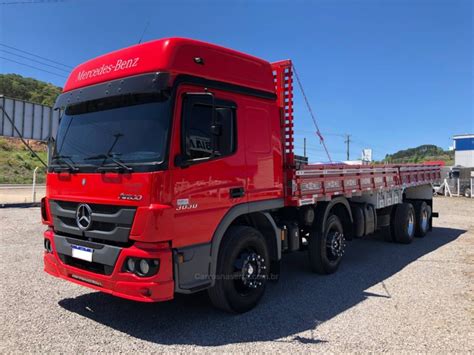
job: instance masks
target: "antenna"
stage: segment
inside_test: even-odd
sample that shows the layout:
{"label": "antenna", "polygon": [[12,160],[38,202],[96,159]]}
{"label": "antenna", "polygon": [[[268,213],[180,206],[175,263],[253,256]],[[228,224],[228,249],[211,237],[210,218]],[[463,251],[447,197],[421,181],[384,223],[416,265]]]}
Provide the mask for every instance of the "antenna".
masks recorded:
{"label": "antenna", "polygon": [[142,42],[143,38],[144,35],[148,27],[149,23],[149,21],[147,21],[144,28],[140,38],[138,42],[139,45]]}

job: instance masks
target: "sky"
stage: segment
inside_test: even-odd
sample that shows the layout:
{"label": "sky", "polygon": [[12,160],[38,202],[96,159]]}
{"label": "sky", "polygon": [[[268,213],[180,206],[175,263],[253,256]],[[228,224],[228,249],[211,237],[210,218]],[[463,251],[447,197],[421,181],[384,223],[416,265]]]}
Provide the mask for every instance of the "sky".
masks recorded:
{"label": "sky", "polygon": [[[359,159],[363,148],[373,148],[374,159],[381,159],[388,153],[424,144],[435,144],[445,149],[452,145],[452,135],[474,133],[473,98],[473,0],[350,0],[276,1],[263,0],[245,1],[228,1],[190,0],[186,1],[106,0],[0,0],[0,73],[16,73],[63,86],[70,68],[96,56],[143,41],[176,36],[202,40],[251,54],[269,61],[292,58],[333,160],[346,160],[345,134],[351,134],[350,159]],[[307,138],[307,151],[310,161],[327,161],[324,151],[315,134],[315,128],[300,92],[296,91],[295,112],[296,152],[302,155],[303,139]],[[19,49],[54,61],[45,61],[14,49]]]}

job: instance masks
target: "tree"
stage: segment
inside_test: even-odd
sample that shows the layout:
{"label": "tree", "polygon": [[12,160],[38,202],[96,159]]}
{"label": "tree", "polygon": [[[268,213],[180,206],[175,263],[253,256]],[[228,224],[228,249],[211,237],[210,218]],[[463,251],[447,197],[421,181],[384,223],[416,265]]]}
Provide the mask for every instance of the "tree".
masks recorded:
{"label": "tree", "polygon": [[53,105],[57,97],[63,89],[50,83],[48,83],[31,78],[26,78],[17,74],[0,74],[0,94],[12,98],[19,99],[36,103],[51,106]]}

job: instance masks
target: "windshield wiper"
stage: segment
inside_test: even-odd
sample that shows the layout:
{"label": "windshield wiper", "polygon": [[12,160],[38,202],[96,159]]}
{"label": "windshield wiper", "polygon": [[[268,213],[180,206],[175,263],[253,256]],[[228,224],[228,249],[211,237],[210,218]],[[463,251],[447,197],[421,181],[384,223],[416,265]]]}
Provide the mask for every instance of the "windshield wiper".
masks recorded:
{"label": "windshield wiper", "polygon": [[[75,166],[73,161],[70,156],[62,155],[56,155],[52,157],[52,160],[57,162],[60,165],[57,167],[53,167],[53,171],[56,172],[64,171],[75,172],[79,171],[79,168]],[[69,159],[73,163],[68,163],[65,159]]]}
{"label": "windshield wiper", "polygon": [[[83,160],[90,160],[103,159],[103,160],[102,164],[98,167],[97,171],[120,171],[124,170],[130,172],[134,170],[113,156],[117,154],[110,153],[108,154],[100,154],[93,156],[88,157]],[[104,165],[107,160],[108,159],[110,159],[114,164],[115,162],[116,166],[104,166]]]}

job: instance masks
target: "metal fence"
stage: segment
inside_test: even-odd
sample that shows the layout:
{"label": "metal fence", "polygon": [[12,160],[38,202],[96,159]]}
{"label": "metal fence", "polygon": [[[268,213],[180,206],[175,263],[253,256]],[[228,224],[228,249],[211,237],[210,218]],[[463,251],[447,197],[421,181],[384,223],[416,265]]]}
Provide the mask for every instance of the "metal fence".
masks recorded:
{"label": "metal fence", "polygon": [[51,137],[55,137],[59,124],[60,110],[52,110],[52,107],[33,103],[22,100],[14,99],[0,95],[0,136],[13,137],[20,137],[20,135],[25,139],[29,139],[41,141],[48,141]]}
{"label": "metal fence", "polygon": [[449,178],[445,178],[443,182],[439,186],[435,186],[435,193],[451,197],[457,197],[462,196],[470,198],[474,198],[473,197],[474,176],[469,179]]}

